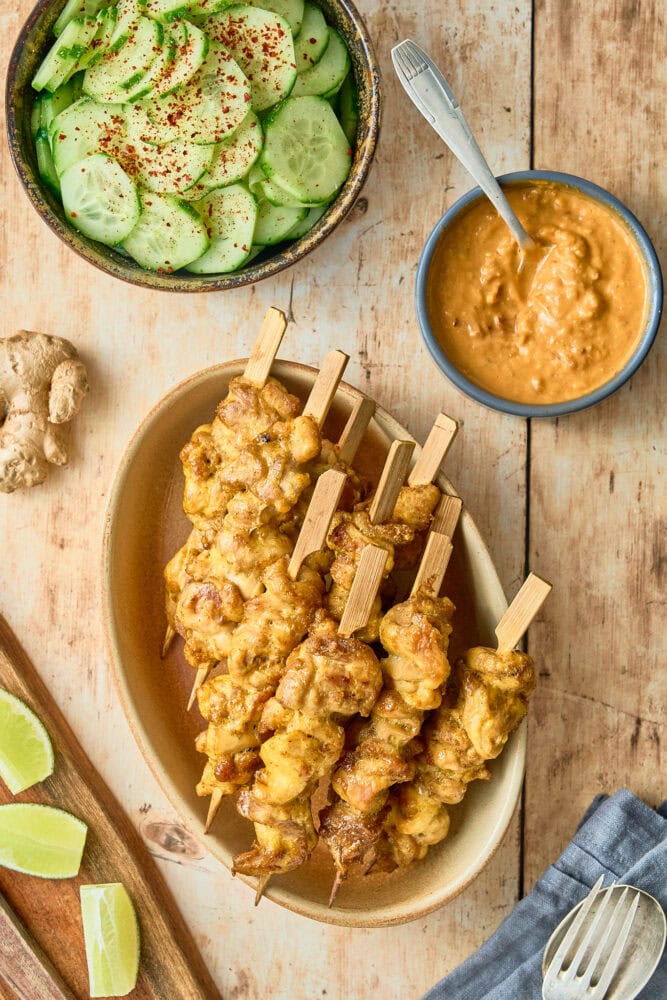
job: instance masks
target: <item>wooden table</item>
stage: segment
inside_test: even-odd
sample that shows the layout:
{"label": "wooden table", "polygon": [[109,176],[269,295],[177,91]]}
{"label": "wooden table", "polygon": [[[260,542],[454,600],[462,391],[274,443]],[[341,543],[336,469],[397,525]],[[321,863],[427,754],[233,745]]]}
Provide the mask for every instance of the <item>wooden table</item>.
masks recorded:
{"label": "wooden table", "polygon": [[[459,395],[435,369],[420,341],[413,305],[413,283],[419,251],[437,217],[471,182],[404,97],[390,69],[389,48],[406,35],[425,45],[443,68],[496,172],[546,166],[583,175],[617,193],[645,224],[660,250],[665,251],[664,25],[659,3],[603,0],[587,5],[555,0],[383,2],[359,0],[385,71],[385,115],[381,142],[371,178],[348,220],[313,256],[279,277],[230,293],[180,297],[132,288],[96,271],[65,249],[28,206],[3,147],[0,174],[3,220],[1,256],[2,336],[22,327],[67,336],[76,342],[89,368],[92,391],[75,428],[73,462],[38,489],[0,498],[0,605],[88,752],[147,839],[224,995],[231,1000],[361,1000],[373,994],[391,1000],[412,1000],[480,945],[567,842],[592,796],[626,785],[653,804],[667,794],[663,748],[667,734],[667,675],[664,670],[665,502],[665,425],[664,336],[632,382],[595,410],[563,419],[528,422],[487,411]],[[422,440],[436,411],[444,409],[463,424],[447,469],[485,535],[509,596],[531,566],[555,583],[554,592],[530,633],[529,646],[539,663],[539,689],[531,708],[525,796],[501,848],[479,878],[453,902],[423,921],[381,931],[348,930],[314,924],[266,902],[255,911],[249,893],[210,857],[198,832],[184,830],[142,760],[118,705],[103,644],[100,605],[100,547],[106,498],[114,470],[129,436],[153,403],[182,378],[214,362],[247,354],[265,309],[274,303],[293,317],[282,352],[313,365],[334,345],[352,354],[346,378],[371,394]],[[19,0],[0,11],[2,66],[32,0]]]}

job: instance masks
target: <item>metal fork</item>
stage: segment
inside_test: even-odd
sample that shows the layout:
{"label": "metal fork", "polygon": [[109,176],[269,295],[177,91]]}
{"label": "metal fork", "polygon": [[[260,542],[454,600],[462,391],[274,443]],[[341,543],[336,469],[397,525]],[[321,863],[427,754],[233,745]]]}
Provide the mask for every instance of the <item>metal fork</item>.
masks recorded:
{"label": "metal fork", "polygon": [[396,73],[407,94],[421,113],[470,173],[491,201],[514,235],[522,250],[533,247],[534,243],[517,218],[496,180],[477,143],[461,110],[457,100],[443,75],[427,54],[411,40],[406,39],[392,49],[391,54]]}
{"label": "metal fork", "polygon": [[[603,877],[600,877],[578,911],[545,972],[543,983],[543,1000],[603,1000],[621,963],[625,946],[638,908],[641,893],[629,887],[624,888],[612,910],[609,905],[612,899],[614,883],[602,890]],[[600,902],[595,913],[591,913],[593,905],[600,896]],[[571,952],[576,947],[574,954],[570,959]]]}

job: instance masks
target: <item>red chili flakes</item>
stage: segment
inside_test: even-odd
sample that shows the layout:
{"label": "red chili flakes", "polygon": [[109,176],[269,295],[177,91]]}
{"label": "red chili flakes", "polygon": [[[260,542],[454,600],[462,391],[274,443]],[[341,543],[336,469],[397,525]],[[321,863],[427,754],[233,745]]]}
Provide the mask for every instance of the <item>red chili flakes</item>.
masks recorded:
{"label": "red chili flakes", "polygon": [[72,219],[77,218],[77,215],[78,213],[74,211],[72,211],[71,213],[70,211],[70,216]]}

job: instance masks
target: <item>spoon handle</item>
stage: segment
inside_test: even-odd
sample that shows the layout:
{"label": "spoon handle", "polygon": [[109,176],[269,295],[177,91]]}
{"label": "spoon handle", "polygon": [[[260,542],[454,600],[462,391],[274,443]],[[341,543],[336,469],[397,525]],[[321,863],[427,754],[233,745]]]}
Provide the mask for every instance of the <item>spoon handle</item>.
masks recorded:
{"label": "spoon handle", "polygon": [[480,149],[461,110],[456,98],[443,75],[427,54],[411,40],[406,40],[392,50],[393,63],[400,81],[412,101],[424,117],[475,179],[513,233],[520,246],[524,249],[533,246],[533,241],[516,217]]}

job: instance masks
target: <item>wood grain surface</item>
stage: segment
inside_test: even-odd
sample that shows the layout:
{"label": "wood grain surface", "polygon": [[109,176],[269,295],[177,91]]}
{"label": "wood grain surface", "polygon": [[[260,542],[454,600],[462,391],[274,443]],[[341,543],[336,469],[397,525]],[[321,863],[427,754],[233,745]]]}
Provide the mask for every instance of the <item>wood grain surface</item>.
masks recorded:
{"label": "wood grain surface", "polygon": [[[424,46],[442,67],[497,173],[533,166],[578,171],[626,200],[665,251],[664,23],[660,3],[606,0],[587,5],[544,0],[500,4],[487,0],[359,0],[384,70],[385,115],[378,153],[367,186],[349,218],[310,258],[268,282],[228,293],[181,297],[123,286],[70,254],[30,210],[4,149],[0,159],[2,336],[24,327],[72,338],[89,368],[92,391],[74,425],[72,462],[40,488],[0,499],[0,604],[93,762],[128,812],[174,894],[225,1000],[367,1000],[417,1000],[427,988],[479,946],[566,843],[591,797],[625,783],[652,802],[666,795],[664,755],[667,679],[656,666],[664,661],[664,536],[657,530],[664,511],[664,343],[659,343],[634,380],[598,409],[556,421],[527,422],[485,410],[458,394],[434,368],[420,340],[413,304],[414,273],[423,242],[443,210],[471,186],[463,171],[409,103],[392,74],[389,47],[408,35]],[[554,583],[554,592],[531,628],[528,645],[539,661],[540,686],[532,712],[525,807],[484,872],[451,904],[415,924],[367,932],[313,924],[266,901],[255,911],[250,892],[210,859],[198,831],[183,829],[142,761],[117,702],[102,642],[99,559],[106,497],[118,459],[138,423],[154,402],[179,380],[213,362],[247,355],[267,306],[274,304],[291,317],[280,355],[316,365],[334,347],[351,354],[345,378],[374,397],[423,442],[437,412],[446,411],[461,423],[445,467],[488,542],[509,598],[514,595],[528,565]],[[19,0],[0,12],[1,71],[32,0]]]}
{"label": "wood grain surface", "polygon": [[24,986],[22,1000],[85,998],[89,995],[85,952],[79,902],[79,886],[122,881],[135,906],[141,929],[142,950],[139,979],[133,993],[137,1000],[164,1000],[175,995],[187,1000],[215,1000],[220,997],[179,913],[138,834],[90,762],[5,620],[0,615],[0,686],[22,700],[41,718],[51,738],[56,756],[54,772],[47,780],[13,798],[6,788],[0,785],[0,803],[13,801],[34,802],[68,810],[89,826],[82,864],[77,878],[47,881],[0,868],[0,889],[8,905],[53,966],[57,967],[70,990],[58,990],[55,982],[51,993],[31,975],[26,949],[18,949],[25,936],[12,934],[16,946],[9,955],[8,924],[0,923],[2,965],[0,976]]}

